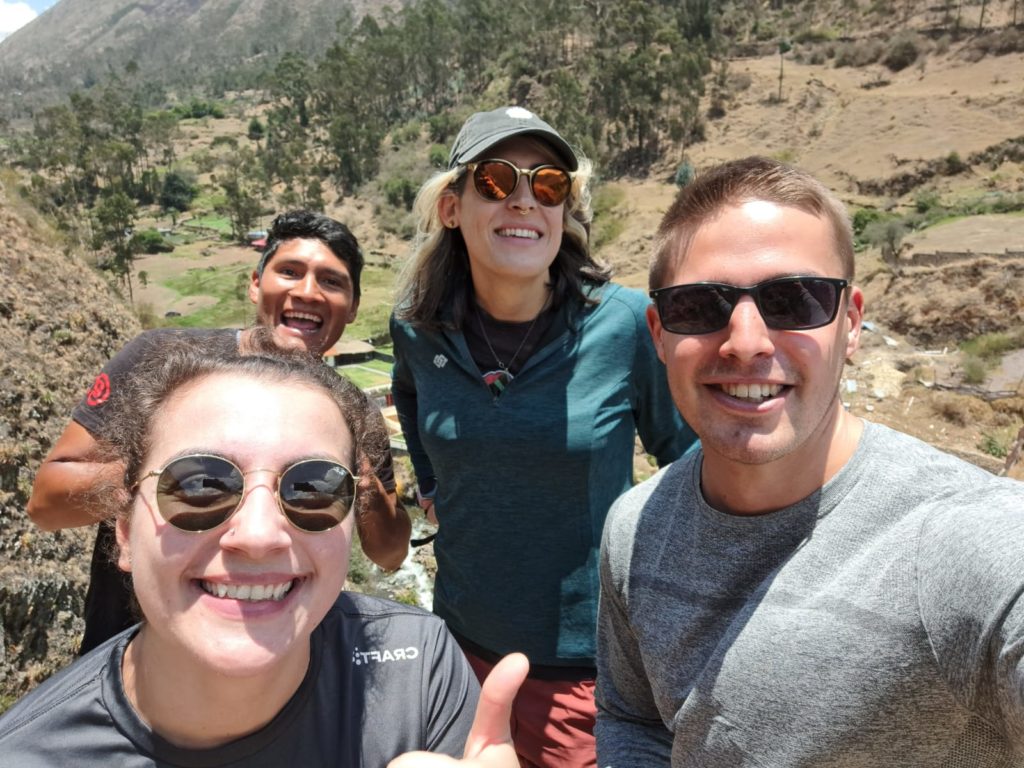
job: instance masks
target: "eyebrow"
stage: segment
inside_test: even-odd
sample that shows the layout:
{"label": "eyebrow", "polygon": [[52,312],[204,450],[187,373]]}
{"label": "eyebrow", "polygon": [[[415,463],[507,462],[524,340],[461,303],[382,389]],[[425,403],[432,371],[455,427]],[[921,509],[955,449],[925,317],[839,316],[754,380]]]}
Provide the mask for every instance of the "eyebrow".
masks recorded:
{"label": "eyebrow", "polygon": [[[200,447],[192,447],[176,452],[156,466],[165,467],[172,462],[181,458],[198,455],[213,456],[230,461],[245,471],[239,458],[235,457],[220,449]],[[336,457],[323,452],[316,452],[287,458],[279,468],[283,469],[303,461],[316,460],[322,460],[340,463],[347,466],[346,462]],[[267,469],[261,466],[256,469]]]}

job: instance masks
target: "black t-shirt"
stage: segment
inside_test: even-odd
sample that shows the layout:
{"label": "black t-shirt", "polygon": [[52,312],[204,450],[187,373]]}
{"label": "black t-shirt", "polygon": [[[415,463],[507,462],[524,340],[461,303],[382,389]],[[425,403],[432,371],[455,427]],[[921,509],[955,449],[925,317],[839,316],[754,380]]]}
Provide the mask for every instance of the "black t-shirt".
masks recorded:
{"label": "black t-shirt", "polygon": [[232,766],[236,768],[330,766],[340,768],[380,768],[396,756],[409,750],[428,750],[460,757],[473,719],[479,691],[476,680],[460,650],[440,619],[419,609],[359,594],[343,593],[312,635],[310,666],[298,690],[269,724],[255,733],[216,748],[195,750],[173,746],[148,727],[133,709],[124,692],[121,671],[123,653],[135,630],[128,630],[49,679],[0,717],[0,768],[32,768],[68,764],[84,768],[139,768],[157,766]]}
{"label": "black t-shirt", "polygon": [[[151,348],[162,341],[176,336],[192,339],[217,356],[229,357],[238,355],[239,331],[231,329],[156,329],[143,332],[130,341],[105,365],[88,392],[72,411],[72,418],[93,435],[99,434],[105,425],[112,396],[124,387],[129,376]],[[109,638],[134,624],[141,618],[136,611],[128,577],[116,567],[112,556],[117,544],[112,523],[104,522],[98,526],[90,570],[90,582],[85,601],[85,630],[80,653],[85,654]],[[390,455],[377,473],[385,489],[392,492],[395,488],[394,470]]]}

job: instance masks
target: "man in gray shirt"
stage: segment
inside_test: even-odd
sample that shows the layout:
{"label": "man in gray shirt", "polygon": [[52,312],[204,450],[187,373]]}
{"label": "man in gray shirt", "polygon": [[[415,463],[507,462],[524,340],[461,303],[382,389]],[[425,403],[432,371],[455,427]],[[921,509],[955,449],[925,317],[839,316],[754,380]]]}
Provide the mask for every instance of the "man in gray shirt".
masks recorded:
{"label": "man in gray shirt", "polygon": [[838,393],[844,362],[858,347],[864,299],[853,278],[852,233],[844,206],[818,182],[802,172],[763,158],[749,158],[713,168],[681,192],[660,226],[648,321],[677,406],[703,445],[620,498],[608,518],[603,542],[598,640],[598,765],[698,767],[791,766],[996,768],[1024,765],[1024,483],[998,478],[896,431],[862,421],[843,410]]}

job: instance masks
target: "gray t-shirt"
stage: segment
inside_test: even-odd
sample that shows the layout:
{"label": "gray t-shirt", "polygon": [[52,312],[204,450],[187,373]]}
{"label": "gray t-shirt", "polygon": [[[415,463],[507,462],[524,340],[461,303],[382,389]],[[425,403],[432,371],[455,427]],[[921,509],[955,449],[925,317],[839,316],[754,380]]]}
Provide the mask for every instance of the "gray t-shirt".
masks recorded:
{"label": "gray t-shirt", "polygon": [[886,427],[868,424],[855,455],[829,483],[801,502],[771,514],[749,517],[724,514],[706,504],[700,490],[700,451],[684,457],[620,499],[608,517],[602,551],[602,593],[598,633],[597,744],[600,767],[671,765],[675,768],[801,767],[884,768],[900,767],[989,768],[1024,765],[1024,484],[994,476]]}
{"label": "gray t-shirt", "polygon": [[222,766],[247,767],[316,766],[380,768],[401,752],[423,749],[460,757],[473,719],[479,687],[464,657],[439,618],[415,608],[357,594],[343,593],[312,636],[310,668],[296,693],[271,722],[255,733],[211,750],[180,749],[164,740],[140,719],[125,696],[121,676],[121,656],[135,629],[124,632],[91,652],[26,696],[0,719],[0,766],[14,768],[72,765],[82,768],[133,768],[159,766]]}

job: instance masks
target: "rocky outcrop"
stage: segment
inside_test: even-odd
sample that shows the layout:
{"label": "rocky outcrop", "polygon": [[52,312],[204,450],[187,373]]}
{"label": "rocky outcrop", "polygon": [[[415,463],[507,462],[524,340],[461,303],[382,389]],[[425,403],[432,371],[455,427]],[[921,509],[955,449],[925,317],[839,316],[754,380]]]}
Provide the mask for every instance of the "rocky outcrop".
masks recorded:
{"label": "rocky outcrop", "polygon": [[77,254],[64,252],[60,237],[19,198],[17,191],[0,183],[0,332],[0,536],[0,702],[8,702],[42,678],[67,664],[77,648],[82,628],[81,616],[93,536],[91,528],[45,533],[34,526],[25,513],[35,471],[66,424],[72,407],[88,388],[96,372],[110,356],[141,329],[123,299]]}

